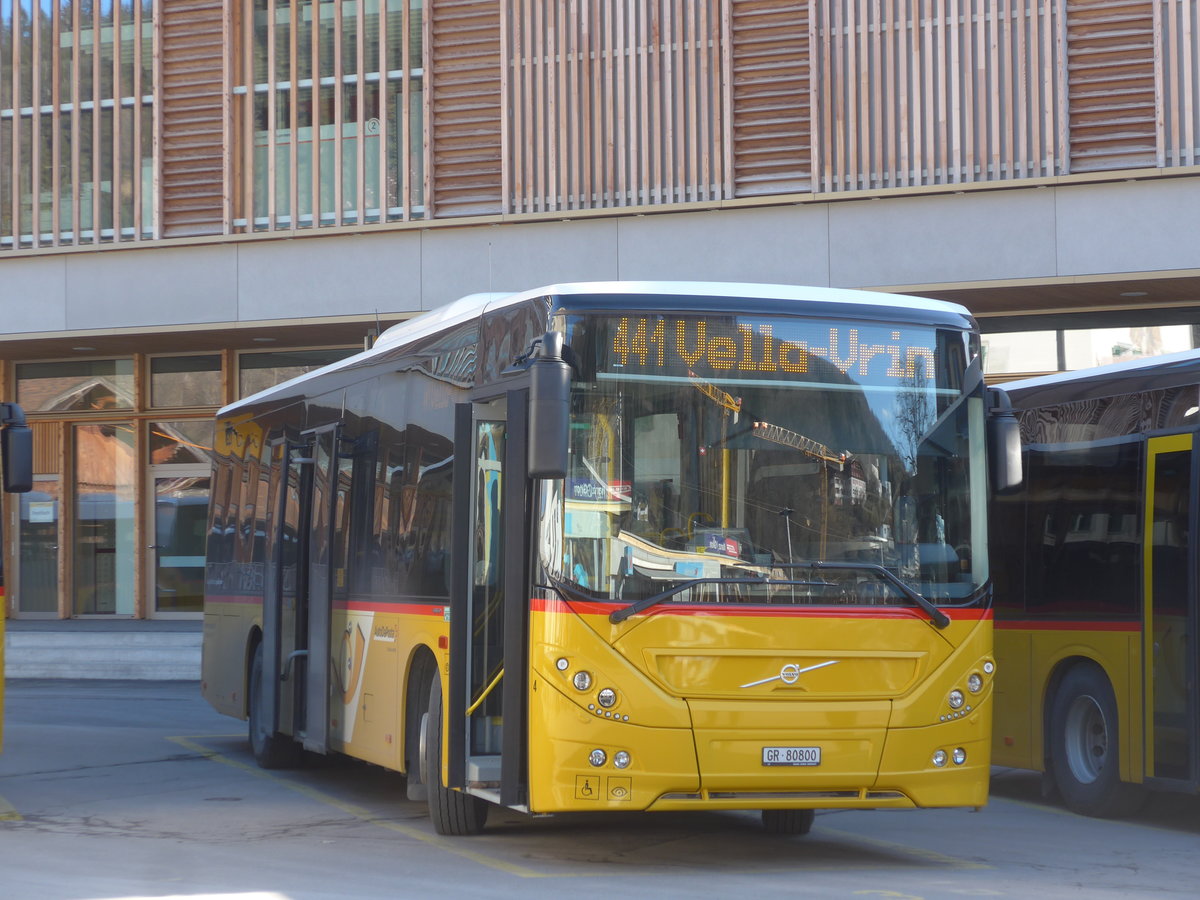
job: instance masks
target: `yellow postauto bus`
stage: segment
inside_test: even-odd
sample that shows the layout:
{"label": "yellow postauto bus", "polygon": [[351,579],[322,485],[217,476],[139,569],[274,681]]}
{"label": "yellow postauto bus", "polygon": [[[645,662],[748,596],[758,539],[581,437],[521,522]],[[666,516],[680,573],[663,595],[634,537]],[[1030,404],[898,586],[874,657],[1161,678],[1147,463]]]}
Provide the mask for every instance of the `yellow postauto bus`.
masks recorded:
{"label": "yellow postauto bus", "polygon": [[998,495],[993,507],[993,559],[997,585],[996,652],[1002,673],[997,688],[994,759],[999,764],[1043,771],[1047,789],[1056,790],[1069,808],[1087,815],[1112,816],[1134,811],[1149,790],[1197,793],[1200,788],[1200,654],[1197,650],[1197,522],[1200,482],[1196,434],[1200,419],[1200,351],[1190,351],[1004,384],[1020,422],[1026,479],[1020,491]]}
{"label": "yellow postauto bus", "polygon": [[217,711],[248,720],[253,753],[264,767],[293,764],[300,751],[345,754],[405,773],[409,798],[426,799],[435,828],[446,835],[478,832],[493,805],[529,812],[753,809],[771,831],[805,833],[817,808],[979,806],[987,800],[993,667],[987,531],[988,439],[1008,451],[993,455],[995,479],[1011,480],[1016,421],[990,412],[973,319],[959,306],[938,301],[830,289],[697,283],[592,283],[468,297],[386,331],[369,351],[232,404],[219,413],[207,556],[202,691]]}
{"label": "yellow postauto bus", "polygon": [[[3,483],[3,491],[11,493],[23,493],[31,490],[33,455],[32,431],[26,422],[22,408],[16,403],[0,401],[0,473]],[[0,614],[0,750],[3,745],[3,710],[5,664],[4,653],[5,639],[4,624],[7,613],[6,607]],[[7,603],[2,575],[0,570],[0,603]]]}

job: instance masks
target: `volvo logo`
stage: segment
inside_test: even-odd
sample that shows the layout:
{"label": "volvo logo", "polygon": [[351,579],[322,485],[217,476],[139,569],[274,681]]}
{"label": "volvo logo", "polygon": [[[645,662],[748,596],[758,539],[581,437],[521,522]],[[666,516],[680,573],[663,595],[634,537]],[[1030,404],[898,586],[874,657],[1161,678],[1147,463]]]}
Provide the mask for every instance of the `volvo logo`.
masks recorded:
{"label": "volvo logo", "polygon": [[744,684],[739,687],[748,688],[765,684],[778,680],[788,685],[796,684],[801,674],[826,667],[837,663],[837,660],[830,660],[805,667],[793,663],[786,663],[777,675]]}

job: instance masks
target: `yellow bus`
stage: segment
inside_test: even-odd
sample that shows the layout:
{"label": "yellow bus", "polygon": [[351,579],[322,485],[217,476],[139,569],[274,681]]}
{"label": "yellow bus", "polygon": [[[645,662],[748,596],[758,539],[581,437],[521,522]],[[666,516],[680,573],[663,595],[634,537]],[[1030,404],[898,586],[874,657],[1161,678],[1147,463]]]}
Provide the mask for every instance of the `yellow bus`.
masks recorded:
{"label": "yellow bus", "polygon": [[[33,456],[32,431],[26,422],[22,408],[16,403],[0,401],[0,468],[4,491],[11,493],[24,493],[32,490],[32,468]],[[0,750],[3,745],[3,712],[5,662],[4,655],[5,639],[4,626],[7,615],[7,600],[5,593],[2,568],[0,568],[0,604],[6,604],[0,614]]]}
{"label": "yellow bus", "polygon": [[1197,476],[1195,436],[1200,417],[1200,350],[1003,384],[1020,421],[1026,480],[1021,490],[998,496],[993,507],[993,559],[996,578],[996,652],[1002,675],[997,686],[994,762],[1042,771],[1047,791],[1056,789],[1069,808],[1087,815],[1110,816],[1133,812],[1150,789],[1195,792],[1200,786],[1196,555]]}
{"label": "yellow bus", "polygon": [[371,349],[220,410],[208,540],[202,679],[203,695],[222,713],[248,720],[252,752],[263,767],[290,765],[304,752],[345,754],[405,773],[409,798],[426,799],[437,832],[462,835],[481,831],[491,805],[528,812],[752,809],[775,832],[805,833],[817,808],[982,806],[987,797],[993,662],[987,535],[988,441],[996,442],[994,477],[1005,483],[1016,455],[1015,418],[990,415],[974,322],[962,307],[938,301],[832,289],[698,283],[591,283],[468,297],[386,331]]}

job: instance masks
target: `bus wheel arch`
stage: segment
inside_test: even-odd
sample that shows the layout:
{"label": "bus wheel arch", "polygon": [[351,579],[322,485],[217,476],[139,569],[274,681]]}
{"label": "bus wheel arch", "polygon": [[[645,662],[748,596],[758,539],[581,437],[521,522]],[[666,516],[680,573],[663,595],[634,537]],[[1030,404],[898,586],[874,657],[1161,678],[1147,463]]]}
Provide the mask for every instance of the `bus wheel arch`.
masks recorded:
{"label": "bus wheel arch", "polygon": [[1114,690],[1104,670],[1092,660],[1077,659],[1057,670],[1046,707],[1045,728],[1045,749],[1049,771],[1065,805],[1073,811],[1085,815],[1103,817],[1127,815],[1139,807],[1144,796],[1139,786],[1122,782],[1120,776],[1120,739],[1121,729]]}

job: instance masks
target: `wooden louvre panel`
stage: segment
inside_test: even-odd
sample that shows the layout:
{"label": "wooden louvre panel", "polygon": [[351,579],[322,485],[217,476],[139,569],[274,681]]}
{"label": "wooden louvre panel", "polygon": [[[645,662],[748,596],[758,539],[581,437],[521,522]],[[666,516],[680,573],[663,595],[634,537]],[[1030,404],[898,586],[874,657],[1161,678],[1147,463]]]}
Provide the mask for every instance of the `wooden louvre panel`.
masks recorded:
{"label": "wooden louvre panel", "polygon": [[212,234],[223,232],[223,217],[225,137],[223,105],[223,59],[226,53],[223,41],[224,0],[169,0],[157,8],[160,32],[160,75],[158,96],[161,138],[159,144],[161,229],[164,237]]}
{"label": "wooden louvre panel", "polygon": [[865,190],[1062,175],[1065,150],[1065,113],[1057,75],[1061,67],[1059,4],[1043,0],[824,0],[814,5],[813,77],[819,86],[813,111],[815,176],[821,191]]}
{"label": "wooden louvre panel", "polygon": [[502,212],[502,170],[501,137],[502,127],[501,0],[430,0],[427,10],[427,66],[424,85],[428,98],[426,129],[430,146],[429,188],[427,195],[428,214],[435,217],[493,214]]}
{"label": "wooden louvre panel", "polygon": [[730,59],[732,70],[733,186],[735,197],[805,191],[811,188],[812,160],[811,129],[811,49],[809,31],[811,0],[731,0]]}
{"label": "wooden louvre panel", "polygon": [[728,0],[561,0],[507,0],[505,8],[506,59],[510,59],[505,85],[507,123],[505,196],[513,213],[702,202],[729,196],[726,86],[722,56],[726,45]]}
{"label": "wooden louvre panel", "polygon": [[30,424],[33,440],[33,474],[38,475],[58,474],[61,467],[61,424],[57,422],[49,422],[35,421]]}
{"label": "wooden louvre panel", "polygon": [[1069,114],[1070,168],[1074,172],[1149,166],[1157,165],[1158,152],[1155,0],[1068,0],[1066,8],[1067,57],[1067,87]]}
{"label": "wooden louvre panel", "polygon": [[1200,134],[1200,107],[1196,101],[1199,90],[1197,64],[1200,59],[1200,5],[1194,0],[1163,0],[1160,19],[1162,82],[1172,87],[1160,95],[1163,108],[1163,149],[1166,157],[1159,162],[1164,166],[1195,165],[1200,159],[1200,149],[1197,145]]}

